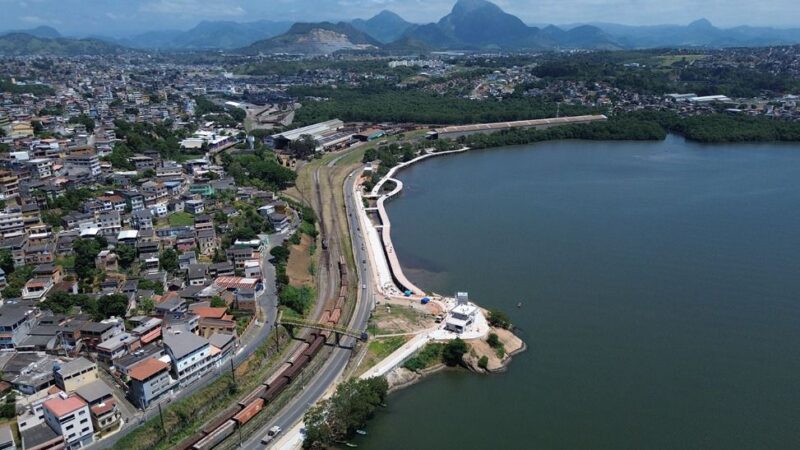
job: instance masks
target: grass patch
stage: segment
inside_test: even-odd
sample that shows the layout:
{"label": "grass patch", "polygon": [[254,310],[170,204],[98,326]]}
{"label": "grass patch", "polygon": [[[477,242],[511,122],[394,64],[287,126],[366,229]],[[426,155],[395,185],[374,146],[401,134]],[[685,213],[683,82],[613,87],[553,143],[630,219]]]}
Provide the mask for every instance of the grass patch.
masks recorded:
{"label": "grass patch", "polygon": [[379,359],[382,359],[389,355],[402,346],[406,342],[406,338],[403,336],[393,336],[393,337],[374,339],[368,344],[368,351]]}
{"label": "grass patch", "polygon": [[429,343],[410,359],[408,359],[403,365],[403,367],[413,371],[418,371],[432,366],[442,361],[442,354],[446,344],[438,343]]}
{"label": "grass patch", "polygon": [[67,255],[62,257],[56,258],[56,264],[62,266],[63,269],[74,269],[75,265],[75,255]]}
{"label": "grass patch", "polygon": [[168,216],[168,222],[170,226],[191,226],[194,224],[194,220],[193,216],[189,213],[185,212],[177,212]]}

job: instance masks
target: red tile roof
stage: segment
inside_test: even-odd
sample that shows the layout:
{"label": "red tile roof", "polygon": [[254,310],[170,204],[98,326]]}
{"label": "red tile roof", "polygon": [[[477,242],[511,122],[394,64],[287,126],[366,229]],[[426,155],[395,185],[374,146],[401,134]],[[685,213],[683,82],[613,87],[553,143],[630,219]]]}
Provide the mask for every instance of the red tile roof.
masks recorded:
{"label": "red tile roof", "polygon": [[226,312],[226,308],[220,307],[214,307],[199,306],[195,307],[190,307],[190,311],[194,313],[203,318],[210,318],[221,319],[225,316]]}
{"label": "red tile roof", "polygon": [[155,358],[149,358],[132,367],[128,372],[129,377],[140,381],[144,381],[151,376],[170,366],[165,363]]}
{"label": "red tile roof", "polygon": [[72,395],[65,399],[60,397],[53,398],[44,402],[43,406],[49,410],[55,417],[62,417],[87,405],[87,403],[78,396]]}

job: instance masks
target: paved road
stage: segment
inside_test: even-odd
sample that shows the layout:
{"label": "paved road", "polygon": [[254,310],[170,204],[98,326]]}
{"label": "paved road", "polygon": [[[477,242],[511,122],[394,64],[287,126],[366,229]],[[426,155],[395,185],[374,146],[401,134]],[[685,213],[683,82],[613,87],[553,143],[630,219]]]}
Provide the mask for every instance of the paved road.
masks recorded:
{"label": "paved road", "polygon": [[[270,258],[269,249],[281,245],[286,238],[291,234],[297,223],[290,230],[282,234],[277,233],[269,235],[269,245],[262,254],[262,280],[264,288],[257,296],[257,301],[266,318],[266,323],[261,326],[253,326],[244,333],[240,339],[240,346],[234,356],[234,365],[237,365],[253,353],[258,346],[264,341],[274,326],[277,313],[277,297],[275,283],[275,270],[273,265],[269,262]],[[230,367],[228,362],[217,369],[211,370],[198,380],[181,390],[173,396],[164,397],[158,402],[153,403],[146,411],[140,412],[133,418],[129,419],[120,431],[104,439],[95,442],[87,447],[91,449],[101,449],[113,447],[117,441],[138,426],[158,414],[158,404],[165,405],[173,401],[190,395],[199,389],[207,385]]]}
{"label": "paved road", "polygon": [[[274,420],[269,422],[245,441],[243,447],[247,449],[260,449],[264,447],[260,441],[270,428],[276,425],[286,430],[302,419],[304,414],[309,407],[318,401],[333,384],[345,368],[351,355],[351,350],[344,348],[335,348],[323,366],[304,388],[302,392],[280,411]],[[344,191],[347,214],[348,226],[353,243],[353,250],[357,268],[357,280],[372,280],[371,266],[367,262],[364,239],[360,232],[360,225],[357,219],[356,210],[359,200],[353,193],[353,187],[358,169],[345,178]],[[373,306],[376,293],[374,283],[363,281],[358,281],[365,284],[358,288],[356,309],[349,328],[365,329]],[[342,339],[342,345],[349,347],[354,344],[354,339],[347,337]],[[342,156],[329,163],[329,167],[333,166]]]}

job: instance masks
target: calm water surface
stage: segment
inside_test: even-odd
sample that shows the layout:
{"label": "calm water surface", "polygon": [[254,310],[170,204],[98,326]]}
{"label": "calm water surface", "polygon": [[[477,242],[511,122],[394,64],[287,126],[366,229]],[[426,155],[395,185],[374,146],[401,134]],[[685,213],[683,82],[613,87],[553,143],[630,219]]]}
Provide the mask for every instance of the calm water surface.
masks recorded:
{"label": "calm water surface", "polygon": [[487,376],[453,372],[434,376],[391,397],[389,404],[369,426],[369,436],[356,440],[360,448],[375,449],[787,449],[800,449],[800,197],[800,146],[765,144],[705,147],[671,136],[661,143],[558,142],[480,151],[428,160],[399,174],[406,190],[389,205],[395,246],[409,276],[427,290],[443,293],[465,290],[483,306],[500,308],[510,313],[529,347],[503,375]]}

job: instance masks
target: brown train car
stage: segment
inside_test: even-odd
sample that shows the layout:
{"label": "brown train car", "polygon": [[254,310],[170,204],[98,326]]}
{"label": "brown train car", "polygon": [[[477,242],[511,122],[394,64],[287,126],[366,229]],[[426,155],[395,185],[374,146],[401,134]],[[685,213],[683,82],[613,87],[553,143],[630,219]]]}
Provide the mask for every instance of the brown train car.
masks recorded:
{"label": "brown train car", "polygon": [[241,400],[238,402],[240,406],[244,407],[250,404],[253,400],[261,397],[266,389],[266,386],[261,385]]}
{"label": "brown train car", "polygon": [[196,450],[208,450],[213,448],[233,433],[236,427],[236,422],[233,420],[229,420],[223,424],[212,433],[211,433],[196,443],[192,448]]}
{"label": "brown train car", "polygon": [[330,317],[330,310],[325,310],[320,317],[319,322],[320,323],[327,323]]}
{"label": "brown train car", "polygon": [[205,433],[200,431],[188,437],[181,441],[177,444],[171,447],[171,450],[187,450],[192,449],[195,443],[199,441],[205,437]]}
{"label": "brown train car", "polygon": [[311,358],[317,353],[324,343],[325,342],[325,338],[321,336],[319,336],[310,346],[306,351],[305,354]]}
{"label": "brown train car", "polygon": [[341,315],[341,308],[337,308],[332,311],[331,316],[329,320],[329,323],[334,324],[338,323],[339,320]]}
{"label": "brown train car", "polygon": [[309,343],[309,344],[313,343],[320,334],[320,331],[316,330],[314,330],[305,338],[305,342]]}
{"label": "brown train car", "polygon": [[229,407],[217,416],[211,421],[207,423],[207,425],[202,428],[202,431],[207,434],[211,433],[214,431],[231,418],[243,408],[237,403]]}
{"label": "brown train car", "polygon": [[290,380],[294,379],[298,373],[302,370],[303,366],[309,361],[309,357],[305,355],[301,355],[295,362],[292,367],[284,372],[283,376]]}
{"label": "brown train car", "polygon": [[308,342],[303,342],[299,347],[292,355],[288,360],[289,364],[295,365],[295,361],[303,354],[310,345]]}
{"label": "brown train car", "polygon": [[344,305],[345,301],[345,297],[340,296],[337,300],[335,307],[336,308],[342,308]]}
{"label": "brown train car", "polygon": [[282,378],[282,374],[292,366],[286,361],[281,367],[277,370],[267,379],[263,385],[269,389],[273,387],[273,385],[278,379]]}
{"label": "brown train car", "polygon": [[271,401],[275,396],[285,388],[288,383],[288,379],[284,376],[280,376],[279,379],[274,382],[265,392],[263,396],[264,400],[267,402]]}
{"label": "brown train car", "polygon": [[262,398],[257,398],[249,404],[238,413],[233,418],[240,426],[246,423],[253,417],[262,409],[265,402]]}

